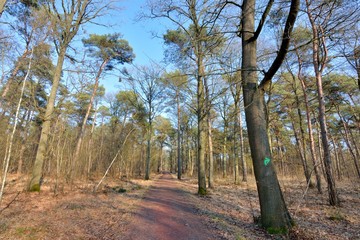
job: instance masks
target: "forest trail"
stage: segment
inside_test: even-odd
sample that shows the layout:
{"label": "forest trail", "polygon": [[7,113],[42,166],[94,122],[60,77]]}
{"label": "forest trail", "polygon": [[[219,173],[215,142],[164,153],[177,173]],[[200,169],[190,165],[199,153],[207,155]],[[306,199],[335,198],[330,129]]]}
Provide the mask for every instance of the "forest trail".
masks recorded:
{"label": "forest trail", "polygon": [[190,240],[223,239],[214,233],[205,225],[204,221],[200,216],[196,214],[196,207],[189,197],[189,193],[182,190],[181,187],[181,183],[172,177],[169,173],[165,173],[158,178],[154,183],[154,186],[149,189],[143,200],[139,202],[138,211],[136,211],[134,218],[127,228],[126,232],[121,239],[126,240],[170,240],[174,239],[179,240],[183,239]]}

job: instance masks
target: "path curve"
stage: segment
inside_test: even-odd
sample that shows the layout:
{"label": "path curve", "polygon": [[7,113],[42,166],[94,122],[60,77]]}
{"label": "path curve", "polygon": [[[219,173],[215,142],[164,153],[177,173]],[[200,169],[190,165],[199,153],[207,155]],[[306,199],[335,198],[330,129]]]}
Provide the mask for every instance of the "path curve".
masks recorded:
{"label": "path curve", "polygon": [[129,225],[125,234],[120,238],[123,240],[205,240],[209,239],[213,240],[222,238],[214,234],[205,224],[199,215],[196,214],[196,208],[189,198],[189,193],[182,190],[178,180],[173,178],[170,174],[163,174],[159,179],[155,181],[154,186],[149,189],[143,200],[139,203],[140,205],[132,221]]}

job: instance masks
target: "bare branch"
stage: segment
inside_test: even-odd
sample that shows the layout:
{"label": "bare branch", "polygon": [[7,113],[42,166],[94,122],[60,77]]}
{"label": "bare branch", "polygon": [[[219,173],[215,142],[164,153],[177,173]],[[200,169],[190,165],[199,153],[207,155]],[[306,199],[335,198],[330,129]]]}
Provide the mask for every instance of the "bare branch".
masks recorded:
{"label": "bare branch", "polygon": [[299,9],[300,4],[300,0],[292,0],[289,12],[284,31],[280,48],[276,57],[269,70],[266,72],[264,77],[259,86],[260,89],[263,89],[267,84],[271,83],[272,78],[280,67],[283,61],[284,60],[289,48],[292,30],[294,26]]}

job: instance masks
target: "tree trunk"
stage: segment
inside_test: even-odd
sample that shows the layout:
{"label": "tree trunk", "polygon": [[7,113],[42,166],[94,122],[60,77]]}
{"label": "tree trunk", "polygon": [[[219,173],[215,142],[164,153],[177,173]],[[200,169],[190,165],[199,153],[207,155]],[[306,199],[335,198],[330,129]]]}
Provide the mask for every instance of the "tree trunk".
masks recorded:
{"label": "tree trunk", "polygon": [[[88,105],[87,110],[82,123],[81,128],[79,133],[77,142],[74,155],[73,158],[73,169],[75,165],[78,161],[81,147],[83,139],[85,135],[85,132],[86,124],[92,108],[94,100],[95,99],[99,84],[99,80],[102,72],[106,65],[108,61],[109,60],[104,60],[99,69],[95,78],[95,82],[91,97]],[[75,169],[71,170],[73,171]]]}
{"label": "tree trunk", "polygon": [[358,159],[359,154],[356,150],[356,147],[355,149],[356,153],[354,152],[353,147],[351,144],[349,134],[349,130],[345,121],[340,111],[339,106],[335,105],[338,114],[344,128],[344,131],[339,131],[341,132],[343,136],[347,147],[354,161],[354,165],[358,176],[360,179],[360,169],[359,164],[357,159]]}
{"label": "tree trunk", "polygon": [[181,149],[181,128],[180,130],[181,124],[181,112],[179,96],[179,90],[177,89],[176,93],[177,111],[177,132],[177,153],[178,169],[177,179],[181,180],[182,172],[182,168]]}
{"label": "tree trunk", "polygon": [[[22,61],[29,55],[31,51],[27,48],[30,47],[27,45],[25,50],[18,61],[14,69],[9,77],[7,82],[6,83],[3,91],[2,91],[0,105],[0,109],[4,108],[3,107],[3,102],[1,101],[4,101],[9,91],[15,76],[16,76],[21,66]],[[1,17],[1,13],[0,11],[0,15]]]}
{"label": "tree trunk", "polygon": [[[310,5],[308,0],[306,0],[307,12],[308,17],[311,24],[313,37],[312,48],[313,52],[312,56],[317,88],[319,107],[318,105],[319,114],[319,118],[321,133],[321,138],[323,149],[324,157],[323,159],[325,167],[326,178],[328,186],[329,201],[330,205],[337,206],[340,204],[336,189],[335,182],[332,172],[331,165],[331,156],[329,142],[327,132],[326,120],[325,113],[325,101],[323,92],[322,81],[322,73],[326,65],[327,61],[327,49],[323,33],[321,26],[317,26],[313,17],[310,9]],[[320,30],[321,34],[318,34]]]}
{"label": "tree trunk", "polygon": [[255,7],[255,0],[244,0],[242,7],[242,72],[241,72],[243,83],[244,106],[250,146],[260,203],[261,213],[261,223],[264,228],[271,232],[286,232],[292,226],[292,221],[283,197],[271,157],[270,147],[267,132],[267,122],[266,109],[263,89],[258,88],[256,44],[256,40],[250,40],[254,35]]}
{"label": "tree trunk", "polygon": [[247,182],[247,168],[246,161],[244,157],[244,142],[243,135],[242,122],[243,122],[241,113],[240,108],[240,102],[239,104],[239,114],[238,119],[239,123],[239,132],[240,150],[240,160],[242,167],[242,182]]}
{"label": "tree trunk", "polygon": [[[146,158],[145,175],[145,180],[149,180],[150,178],[150,171],[151,153],[151,146],[152,128],[152,122],[151,115],[152,113],[150,111],[149,116],[149,120],[148,118],[149,123],[148,132],[147,140],[146,153]],[[151,109],[150,107],[149,109]]]}
{"label": "tree trunk", "polygon": [[205,100],[205,96],[203,79],[205,73],[202,58],[198,56],[198,65],[197,88],[197,105],[198,103],[197,112],[198,129],[197,134],[197,148],[198,148],[197,152],[198,174],[198,195],[207,195],[206,181],[205,158],[206,148],[205,150],[207,140],[206,137],[206,125]]}
{"label": "tree trunk", "polygon": [[[311,188],[315,187],[311,181],[311,176],[307,160],[306,147],[305,133],[303,124],[303,120],[302,113],[300,107],[301,103],[297,89],[296,79],[294,75],[292,73],[293,85],[293,90],[295,94],[296,103],[297,107],[297,114],[299,122],[300,134],[300,140],[298,136],[297,135],[297,139],[299,148],[300,157],[301,156],[304,173],[306,180],[307,183],[309,183],[309,187]],[[297,133],[296,129],[294,128],[295,126],[295,122],[293,123],[294,133]],[[301,65],[299,68],[299,73],[301,70]]]}
{"label": "tree trunk", "polygon": [[33,168],[32,175],[29,186],[29,191],[40,191],[40,182],[42,175],[43,171],[43,166],[45,158],[46,151],[48,139],[50,133],[51,125],[51,121],[53,117],[54,110],[57,91],[60,82],[63,64],[65,57],[66,51],[66,47],[62,46],[60,50],[56,68],[54,74],[51,91],[49,96],[45,114],[43,117],[42,128],[39,142],[35,160]]}
{"label": "tree trunk", "polygon": [[331,167],[332,162],[331,161],[331,156],[329,142],[327,134],[327,130],[325,112],[325,104],[324,97],[322,89],[322,78],[320,74],[316,74],[317,86],[318,90],[319,112],[319,116],[321,133],[321,137],[324,155],[324,160],[325,170],[328,187],[329,201],[330,205],[336,206],[340,205],[340,202],[338,197]]}
{"label": "tree trunk", "polygon": [[223,142],[224,140],[223,147],[223,178],[226,178],[227,176],[227,164],[228,160],[227,145],[227,135],[228,133],[227,128],[227,124],[225,124],[224,129],[224,137]]}
{"label": "tree trunk", "polygon": [[[12,152],[13,142],[16,130],[18,124],[20,109],[23,98],[24,93],[27,79],[29,75],[31,67],[32,59],[32,55],[31,55],[26,74],[23,81],[20,97],[18,102],[16,111],[14,119],[14,123],[9,142],[9,147],[6,149],[7,151],[4,170],[2,177],[2,181],[0,191],[0,204],[1,204],[7,176],[7,174],[10,162]],[[33,54],[33,50],[32,53],[30,54]]]}
{"label": "tree trunk", "polygon": [[213,151],[212,134],[212,126],[210,116],[210,112],[208,112],[207,117],[208,138],[209,158],[209,173],[208,186],[209,188],[213,188],[214,186],[214,175],[213,177],[214,171],[214,164]]}
{"label": "tree trunk", "polygon": [[233,163],[234,177],[234,181],[235,185],[240,184],[239,167],[239,152],[241,155],[241,149],[238,148],[240,141],[239,135],[240,131],[239,120],[240,110],[239,106],[240,102],[240,96],[237,88],[236,91],[234,99],[234,105],[235,117],[234,121],[233,140],[233,159],[234,157]]}
{"label": "tree trunk", "polygon": [[304,79],[301,75],[301,65],[302,65],[299,53],[297,52],[296,52],[298,57],[299,63],[299,67],[298,78],[301,84],[303,94],[306,113],[307,126],[310,144],[310,152],[316,179],[316,186],[318,191],[321,195],[322,191],[321,182],[321,178],[319,170],[319,162],[316,154],[314,137],[313,132],[313,128],[312,123],[311,114],[307,92],[307,87]]}
{"label": "tree trunk", "polygon": [[[296,121],[290,111],[289,113],[296,142],[301,160],[306,181],[310,188],[311,188],[315,187],[311,181],[311,175],[310,173],[306,155],[306,143],[304,130],[303,123],[303,119],[300,107],[301,103],[300,102],[299,96],[297,92],[296,80],[294,75],[292,73],[293,81],[293,90],[295,94],[296,103],[297,109],[297,114],[299,123],[300,133],[300,138],[299,136],[296,127],[295,123]],[[288,109],[292,108],[289,104]]]}

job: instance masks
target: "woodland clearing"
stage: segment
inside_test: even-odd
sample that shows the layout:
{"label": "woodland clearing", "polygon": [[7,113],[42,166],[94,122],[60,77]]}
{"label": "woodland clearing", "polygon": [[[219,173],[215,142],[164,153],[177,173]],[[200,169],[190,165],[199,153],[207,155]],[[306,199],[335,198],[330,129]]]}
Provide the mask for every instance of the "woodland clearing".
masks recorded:
{"label": "woodland clearing", "polygon": [[[131,228],[131,224],[136,217],[151,191],[159,184],[159,174],[149,181],[137,179],[123,180],[108,178],[95,195],[92,191],[97,182],[79,183],[74,183],[71,190],[68,186],[63,188],[58,194],[54,194],[54,182],[50,179],[45,179],[40,193],[30,193],[23,190],[27,182],[24,176],[10,175],[0,214],[0,239],[122,239]],[[200,197],[196,194],[197,186],[195,179],[187,177],[178,182],[174,174],[168,183],[174,182],[179,190],[174,191],[186,198],[188,203],[196,209],[193,214],[200,218],[205,227],[214,234],[215,239],[327,239],[331,240],[340,239],[360,239],[360,188],[359,182],[338,182],[338,188],[342,202],[341,207],[335,208],[328,205],[326,193],[319,195],[315,189],[309,189],[304,197],[305,183],[297,179],[280,178],[284,196],[296,225],[288,236],[281,237],[276,235],[270,235],[254,223],[260,214],[257,194],[254,179],[249,179],[248,183],[243,183],[239,185],[229,184],[230,180],[218,180],[216,185],[206,197]],[[190,231],[188,226],[184,226],[184,232]]]}

